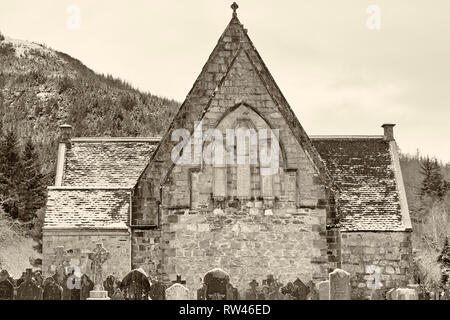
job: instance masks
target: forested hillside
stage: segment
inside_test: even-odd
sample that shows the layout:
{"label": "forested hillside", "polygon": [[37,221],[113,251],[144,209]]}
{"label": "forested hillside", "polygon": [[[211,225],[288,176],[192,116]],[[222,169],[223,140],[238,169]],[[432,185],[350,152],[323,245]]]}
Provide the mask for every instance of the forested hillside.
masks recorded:
{"label": "forested hillside", "polygon": [[48,48],[44,45],[1,37],[0,46],[0,121],[3,125],[3,130],[14,129],[22,142],[31,137],[38,151],[43,167],[43,174],[51,180],[56,157],[58,128],[59,124],[68,123],[72,125],[76,136],[147,136],[159,134],[167,127],[179,104],[175,101],[136,90],[126,83],[112,77],[97,74],[69,55]]}
{"label": "forested hillside", "polygon": [[450,247],[447,240],[450,233],[450,164],[444,164],[435,159],[420,156],[418,152],[415,156],[405,155],[401,156],[401,165],[413,227],[414,271],[415,281],[421,285],[423,290],[427,293],[448,290],[450,270]]}
{"label": "forested hillside", "polygon": [[59,125],[67,122],[73,126],[75,136],[145,136],[160,135],[168,125],[179,106],[178,102],[151,94],[138,91],[122,80],[96,73],[85,66],[79,61],[64,53],[53,50],[44,45],[9,38],[0,34],[0,204],[0,266],[8,267],[14,273],[16,263],[19,271],[27,267],[19,262],[28,261],[34,238],[37,257],[40,249],[41,228],[46,194],[46,187],[54,182]]}

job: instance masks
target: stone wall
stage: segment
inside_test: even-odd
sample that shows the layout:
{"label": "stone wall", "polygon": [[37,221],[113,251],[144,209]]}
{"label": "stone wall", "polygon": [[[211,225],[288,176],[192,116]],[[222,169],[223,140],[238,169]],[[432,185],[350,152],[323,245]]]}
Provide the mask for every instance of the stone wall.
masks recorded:
{"label": "stone wall", "polygon": [[58,263],[56,248],[62,245],[66,251],[65,258],[71,264],[80,267],[82,274],[86,273],[91,277],[91,270],[90,268],[91,262],[88,258],[88,254],[94,249],[97,243],[101,242],[105,249],[109,251],[111,255],[109,260],[104,264],[104,275],[113,275],[121,279],[124,276],[130,271],[131,259],[131,246],[130,235],[127,230],[99,231],[66,230],[52,231],[44,230],[43,253],[43,273],[45,277],[53,275]]}
{"label": "stone wall", "polygon": [[403,287],[407,285],[411,279],[411,271],[410,269],[412,258],[411,232],[341,232],[341,240],[342,268],[351,274],[352,294],[352,299],[364,299],[371,295],[371,291],[366,284],[371,274],[378,266],[381,276],[381,287],[378,295],[384,297],[386,292],[390,289],[396,287]]}
{"label": "stone wall", "polygon": [[162,254],[161,250],[162,246],[161,241],[161,231],[156,229],[134,229],[132,232],[132,261],[131,268],[133,269],[142,268],[150,277],[157,277],[163,273],[162,264]]}
{"label": "stone wall", "polygon": [[268,274],[273,274],[275,278],[285,284],[299,277],[305,284],[310,280],[320,281],[325,278],[328,271],[326,255],[326,240],[319,232],[324,232],[319,225],[324,222],[326,214],[324,209],[299,210],[291,214],[277,214],[267,216],[263,214],[252,215],[244,210],[240,212],[226,212],[217,210],[213,212],[203,213],[193,213],[187,212],[178,215],[173,212],[166,217],[163,227],[163,236],[166,246],[164,252],[164,271],[170,281],[175,280],[177,273],[181,275],[189,288],[201,288],[201,279],[205,273],[214,268],[221,268],[230,274],[231,284],[241,292],[248,288],[248,284],[253,279],[261,280],[266,278]]}

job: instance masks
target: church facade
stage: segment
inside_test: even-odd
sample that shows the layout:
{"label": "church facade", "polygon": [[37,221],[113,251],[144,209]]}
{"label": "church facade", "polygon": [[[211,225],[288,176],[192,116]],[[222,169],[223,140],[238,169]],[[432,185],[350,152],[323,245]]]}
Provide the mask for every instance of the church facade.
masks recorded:
{"label": "church facade", "polygon": [[[229,274],[232,285],[240,291],[245,290],[253,279],[260,281],[271,275],[285,284],[298,278],[305,283],[317,283],[328,278],[328,273],[339,267],[351,273],[352,293],[356,298],[371,291],[369,281],[375,272],[383,289],[409,284],[412,253],[411,238],[412,230],[392,124],[385,124],[383,134],[378,136],[308,136],[254,46],[234,11],[232,18],[166,133],[161,137],[131,138],[73,138],[70,126],[62,126],[55,186],[49,188],[43,235],[43,272],[50,275],[59,264],[62,247],[73,263],[88,273],[88,254],[99,241],[112,254],[105,266],[105,273],[122,277],[132,269],[141,268],[150,276],[171,283],[180,275],[192,292],[201,287],[204,275],[212,269],[220,268]],[[196,132],[202,139],[209,130],[222,133],[228,153],[249,160],[251,147],[273,145],[273,137],[257,135],[257,140],[249,139],[243,151],[228,143],[231,139],[226,133],[230,130],[243,129],[247,132],[276,131],[279,148],[276,170],[267,175],[261,172],[270,165],[258,158],[251,162],[210,164],[206,161],[181,162],[177,160],[190,154],[196,158]],[[192,137],[178,154],[181,139],[175,137],[181,128]]]}

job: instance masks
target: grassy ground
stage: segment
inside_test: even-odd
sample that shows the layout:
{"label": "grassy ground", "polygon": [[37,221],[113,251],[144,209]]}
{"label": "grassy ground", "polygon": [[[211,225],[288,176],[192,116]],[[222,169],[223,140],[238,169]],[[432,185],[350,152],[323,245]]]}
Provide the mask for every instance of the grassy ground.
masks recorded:
{"label": "grassy ground", "polygon": [[19,278],[26,268],[31,268],[30,259],[42,258],[41,255],[32,247],[37,244],[32,238],[24,236],[19,227],[12,224],[9,219],[5,218],[4,214],[0,213],[0,269],[6,269],[13,278]]}

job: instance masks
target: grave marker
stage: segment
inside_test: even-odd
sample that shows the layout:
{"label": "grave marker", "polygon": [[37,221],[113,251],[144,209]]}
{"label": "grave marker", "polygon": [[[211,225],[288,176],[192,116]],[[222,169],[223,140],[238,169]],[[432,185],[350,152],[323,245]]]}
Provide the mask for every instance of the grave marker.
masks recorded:
{"label": "grave marker", "polygon": [[175,283],[170,287],[165,290],[166,301],[167,300],[188,300],[189,298],[189,291],[186,287],[179,283]]}
{"label": "grave marker", "polygon": [[329,274],[330,288],[330,300],[351,300],[350,274],[342,269],[336,269]]}

